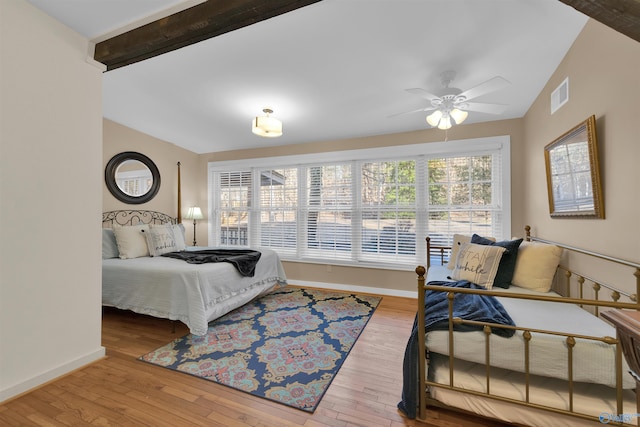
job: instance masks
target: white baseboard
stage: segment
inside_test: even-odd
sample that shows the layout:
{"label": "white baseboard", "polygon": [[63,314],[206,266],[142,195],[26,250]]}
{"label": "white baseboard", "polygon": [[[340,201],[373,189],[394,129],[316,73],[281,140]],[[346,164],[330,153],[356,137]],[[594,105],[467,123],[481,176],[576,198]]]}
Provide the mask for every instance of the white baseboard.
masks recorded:
{"label": "white baseboard", "polygon": [[98,350],[45,372],[20,383],[9,387],[0,391],[0,403],[11,398],[18,396],[34,389],[93,362],[105,357],[105,348],[101,346]]}
{"label": "white baseboard", "polygon": [[358,292],[382,295],[412,298],[417,299],[417,291],[406,291],[384,288],[371,287],[352,285],[348,285],[332,283],[291,280],[290,284],[302,287],[306,287],[323,288],[357,293]]}

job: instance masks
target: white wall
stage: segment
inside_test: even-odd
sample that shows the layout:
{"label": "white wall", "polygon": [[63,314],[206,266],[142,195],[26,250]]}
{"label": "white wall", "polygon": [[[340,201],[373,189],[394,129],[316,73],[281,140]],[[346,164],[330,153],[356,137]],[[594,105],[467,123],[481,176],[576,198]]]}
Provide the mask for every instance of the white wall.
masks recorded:
{"label": "white wall", "polygon": [[89,43],[86,39],[36,9],[24,0],[0,0],[0,402],[103,356],[105,351],[101,346],[101,280],[100,217],[102,198],[102,153],[101,68],[86,61]]}

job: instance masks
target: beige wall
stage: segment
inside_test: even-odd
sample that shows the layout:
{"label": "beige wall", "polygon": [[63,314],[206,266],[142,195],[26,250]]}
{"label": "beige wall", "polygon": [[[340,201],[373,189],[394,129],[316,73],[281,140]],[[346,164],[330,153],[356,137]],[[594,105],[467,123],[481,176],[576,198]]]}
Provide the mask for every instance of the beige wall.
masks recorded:
{"label": "beige wall", "polygon": [[[196,205],[206,208],[207,198],[200,199],[199,164],[197,154],[172,144],[134,130],[104,118],[103,126],[102,205],[104,211],[124,209],[132,209],[153,210],[163,212],[177,217],[178,181],[178,169],[177,162],[181,163],[180,168],[182,203],[182,215],[184,216],[188,207]],[[135,151],[147,155],[158,167],[161,178],[161,184],[158,194],[149,202],[137,205],[129,205],[118,200],[107,189],[104,179],[104,170],[106,165],[113,156],[124,151]],[[196,228],[197,232],[196,241],[200,244],[206,244],[207,229],[206,220],[201,220]],[[187,244],[191,244],[193,240],[193,221],[183,220],[186,228]]]}
{"label": "beige wall", "polygon": [[[597,22],[590,20],[525,117],[525,157],[524,184],[520,191],[527,195],[522,216],[515,219],[520,223],[531,223],[540,236],[636,262],[640,262],[640,133],[638,122],[640,91],[640,43],[620,34]],[[549,215],[544,160],[544,146],[591,115],[595,115],[604,195],[605,219],[551,219]],[[549,94],[568,76],[569,78],[569,102],[554,114],[550,115]]]}
{"label": "beige wall", "polygon": [[100,235],[102,131],[101,88],[102,68],[87,62],[88,41],[22,0],[0,2],[0,44],[2,59],[0,65],[0,195],[0,402],[104,356],[104,350],[101,346],[101,254]]}

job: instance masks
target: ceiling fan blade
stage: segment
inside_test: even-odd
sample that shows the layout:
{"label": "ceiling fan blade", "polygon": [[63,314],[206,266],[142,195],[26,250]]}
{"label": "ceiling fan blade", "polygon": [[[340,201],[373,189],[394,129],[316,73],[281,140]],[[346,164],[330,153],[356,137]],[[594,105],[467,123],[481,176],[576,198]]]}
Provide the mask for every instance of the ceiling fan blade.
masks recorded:
{"label": "ceiling fan blade", "polygon": [[508,105],[500,104],[481,103],[473,102],[464,102],[465,106],[463,109],[467,111],[472,111],[493,114],[502,114],[508,107]]}
{"label": "ceiling fan blade", "polygon": [[436,109],[435,107],[429,106],[430,107],[426,107],[410,111],[405,112],[397,113],[387,116],[389,118],[397,117],[398,116],[416,113],[421,112],[431,111]]}
{"label": "ceiling fan blade", "polygon": [[504,78],[497,76],[493,78],[482,83],[459,94],[459,96],[464,96],[468,100],[481,96],[485,94],[499,90],[509,85],[511,83]]}
{"label": "ceiling fan blade", "polygon": [[413,94],[421,97],[429,101],[431,101],[434,99],[439,99],[441,98],[421,88],[409,88],[411,89],[406,89],[406,91]]}

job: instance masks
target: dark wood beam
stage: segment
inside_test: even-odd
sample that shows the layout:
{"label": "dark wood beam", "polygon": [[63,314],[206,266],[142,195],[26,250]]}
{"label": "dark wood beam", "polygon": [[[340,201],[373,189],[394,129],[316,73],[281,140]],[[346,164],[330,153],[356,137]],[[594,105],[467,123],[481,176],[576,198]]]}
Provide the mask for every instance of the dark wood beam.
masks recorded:
{"label": "dark wood beam", "polygon": [[635,40],[640,42],[640,0],[559,0],[588,16]]}
{"label": "dark wood beam", "polygon": [[104,64],[111,70],[159,55],[286,13],[322,0],[209,0],[198,5],[101,42],[96,45],[94,55],[95,60]]}

